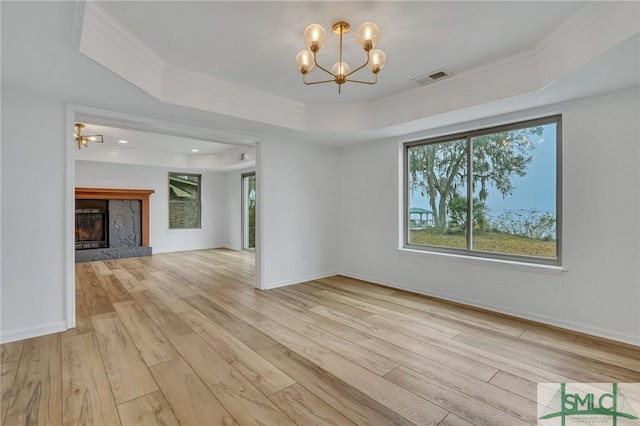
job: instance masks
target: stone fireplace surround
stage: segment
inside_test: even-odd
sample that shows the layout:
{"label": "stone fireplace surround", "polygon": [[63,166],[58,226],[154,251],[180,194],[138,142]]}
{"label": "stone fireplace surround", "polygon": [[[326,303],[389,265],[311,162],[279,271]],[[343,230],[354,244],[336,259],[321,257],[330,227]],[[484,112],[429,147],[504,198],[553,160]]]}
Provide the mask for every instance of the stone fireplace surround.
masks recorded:
{"label": "stone fireplace surround", "polygon": [[[87,244],[80,244],[76,238],[76,262],[82,262],[144,256],[152,255],[152,249],[149,245],[149,197],[155,190],[108,188],[79,188],[75,189],[75,200],[107,200],[109,206],[106,224],[108,228],[106,232],[109,237],[109,247],[87,248]],[[76,209],[76,213],[82,213],[82,209]]]}

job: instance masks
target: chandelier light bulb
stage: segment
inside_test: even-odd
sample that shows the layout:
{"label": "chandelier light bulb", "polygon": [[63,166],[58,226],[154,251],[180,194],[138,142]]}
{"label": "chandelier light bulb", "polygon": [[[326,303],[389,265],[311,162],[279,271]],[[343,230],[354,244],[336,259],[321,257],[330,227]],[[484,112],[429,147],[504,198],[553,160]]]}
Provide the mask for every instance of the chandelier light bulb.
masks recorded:
{"label": "chandelier light bulb", "polygon": [[314,23],[307,26],[304,32],[304,42],[306,47],[312,51],[316,52],[323,47],[326,41],[326,31],[321,25]]}
{"label": "chandelier light bulb", "polygon": [[314,56],[313,52],[307,49],[302,49],[304,50],[299,51],[295,59],[296,66],[299,72],[306,74],[311,71],[315,67],[314,60]]}
{"label": "chandelier light bulb", "polygon": [[364,22],[358,29],[356,33],[356,40],[359,45],[366,51],[371,50],[378,43],[380,36],[380,32],[378,27],[375,23],[371,22]]}
{"label": "chandelier light bulb", "polygon": [[367,66],[375,75],[385,66],[387,60],[384,52],[378,49],[374,49],[369,52],[370,57]]}
{"label": "chandelier light bulb", "polygon": [[347,63],[343,62],[338,62],[333,66],[332,71],[332,73],[337,77],[335,78],[340,79],[345,80],[346,76],[350,72],[350,68]]}

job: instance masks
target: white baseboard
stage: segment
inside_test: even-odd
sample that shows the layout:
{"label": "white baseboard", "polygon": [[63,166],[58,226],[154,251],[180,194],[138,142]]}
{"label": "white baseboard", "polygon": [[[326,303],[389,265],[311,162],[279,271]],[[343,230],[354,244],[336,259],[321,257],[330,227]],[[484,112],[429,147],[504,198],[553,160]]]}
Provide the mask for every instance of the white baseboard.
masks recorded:
{"label": "white baseboard", "polygon": [[67,322],[61,321],[59,322],[51,323],[46,325],[12,331],[7,332],[2,334],[0,341],[2,344],[12,342],[59,332],[67,330],[66,323]]}
{"label": "white baseboard", "polygon": [[398,283],[384,282],[371,277],[355,273],[341,272],[340,275],[381,285],[386,287],[395,288],[441,299],[516,317],[540,323],[594,336],[617,341],[624,343],[640,346],[640,336],[635,336],[630,334],[618,332],[589,325],[536,314],[531,312],[516,310],[504,306],[481,302],[436,291],[427,291]]}
{"label": "white baseboard", "polygon": [[269,284],[265,285],[265,290],[273,289],[281,287],[303,283],[309,281],[316,280],[333,276],[340,274],[332,271],[332,273],[324,273],[302,277],[290,280],[287,280]]}
{"label": "white baseboard", "polygon": [[161,248],[157,249],[154,247],[152,247],[154,254],[166,253],[177,252],[189,251],[202,250],[215,249],[222,248],[226,248],[226,245],[222,244],[217,244],[213,245],[199,245],[190,247],[168,248]]}

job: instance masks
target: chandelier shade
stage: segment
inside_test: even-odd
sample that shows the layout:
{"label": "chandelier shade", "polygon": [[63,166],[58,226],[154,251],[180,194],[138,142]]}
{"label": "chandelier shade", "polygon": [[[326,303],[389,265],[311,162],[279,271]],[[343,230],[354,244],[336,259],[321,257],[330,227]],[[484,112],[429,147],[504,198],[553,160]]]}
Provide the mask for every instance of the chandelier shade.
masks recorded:
{"label": "chandelier shade", "polygon": [[[366,56],[364,63],[352,70],[350,66],[343,60],[343,35],[350,31],[350,24],[344,21],[338,21],[332,25],[332,31],[339,36],[339,43],[338,62],[329,70],[318,63],[318,52],[325,46],[327,34],[325,30],[321,25],[314,23],[307,26],[303,34],[303,40],[306,48],[298,52],[295,58],[296,67],[303,77],[303,84],[310,85],[332,82],[338,84],[338,93],[341,93],[342,84],[349,82],[373,85],[377,83],[377,75],[385,66],[387,59],[383,50],[373,49],[380,40],[380,32],[378,26],[372,22],[364,22],[356,31],[356,41],[364,51]],[[307,75],[316,67],[325,73],[330,75],[330,79],[311,81],[307,81]],[[353,79],[351,76],[365,67],[373,74],[373,80],[366,81]]]}

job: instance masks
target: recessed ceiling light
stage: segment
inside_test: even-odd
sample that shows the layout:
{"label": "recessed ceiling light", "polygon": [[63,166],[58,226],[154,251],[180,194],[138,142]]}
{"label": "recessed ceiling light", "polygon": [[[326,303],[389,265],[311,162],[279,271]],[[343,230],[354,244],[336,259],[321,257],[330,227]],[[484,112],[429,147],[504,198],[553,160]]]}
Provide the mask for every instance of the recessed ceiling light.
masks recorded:
{"label": "recessed ceiling light", "polygon": [[126,140],[118,140],[119,143],[123,144],[127,144],[129,142]]}
{"label": "recessed ceiling light", "polygon": [[197,149],[191,149],[191,153],[192,152],[196,153],[200,151]]}

